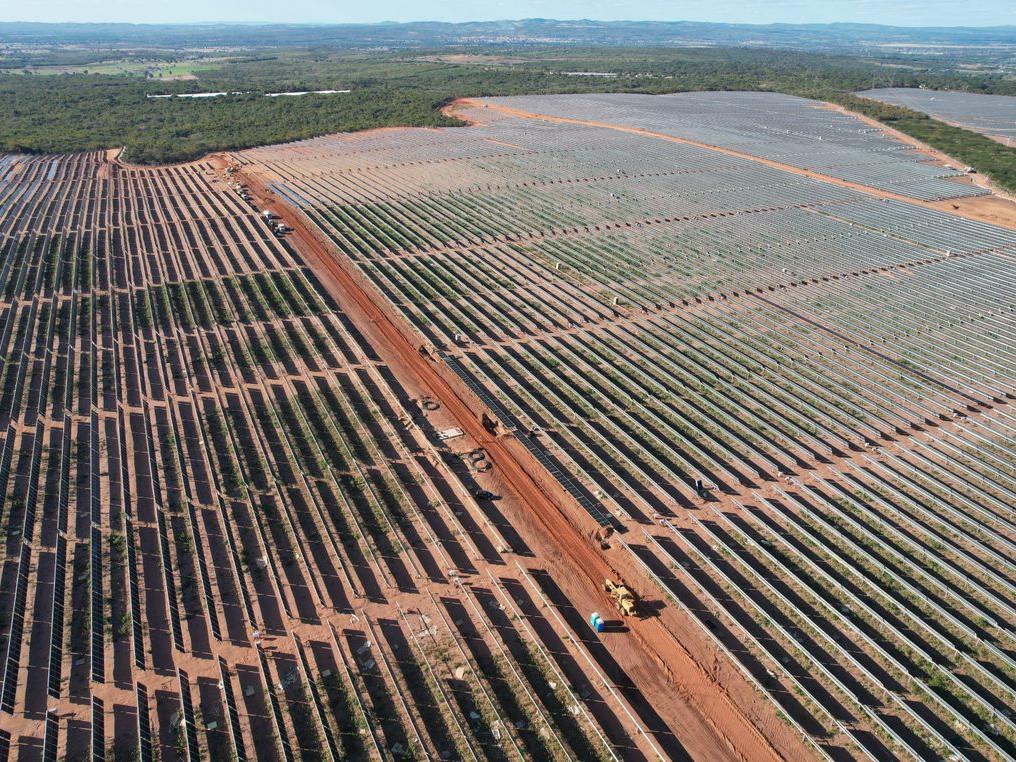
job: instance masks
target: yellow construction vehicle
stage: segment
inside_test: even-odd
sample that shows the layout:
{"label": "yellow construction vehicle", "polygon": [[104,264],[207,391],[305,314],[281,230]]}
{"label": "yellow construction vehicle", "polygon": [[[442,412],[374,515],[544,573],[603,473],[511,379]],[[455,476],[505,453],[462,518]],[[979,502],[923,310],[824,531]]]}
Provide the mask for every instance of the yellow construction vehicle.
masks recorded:
{"label": "yellow construction vehicle", "polygon": [[617,582],[607,579],[604,584],[604,591],[614,600],[615,604],[623,616],[637,616],[637,599],[635,595],[626,585],[623,581]]}

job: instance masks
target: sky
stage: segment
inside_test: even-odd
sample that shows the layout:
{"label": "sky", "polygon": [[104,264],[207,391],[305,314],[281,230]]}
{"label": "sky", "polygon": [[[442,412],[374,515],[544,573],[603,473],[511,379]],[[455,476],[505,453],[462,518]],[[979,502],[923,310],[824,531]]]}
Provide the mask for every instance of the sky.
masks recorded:
{"label": "sky", "polygon": [[382,0],[378,2],[352,2],[345,0],[91,0],[0,0],[0,21],[178,23],[217,22],[362,23],[385,21],[463,21],[531,18],[622,20],[706,21],[748,23],[788,22],[793,23],[858,22],[908,26],[973,26],[1016,25],[1016,0],[708,0],[496,0]]}

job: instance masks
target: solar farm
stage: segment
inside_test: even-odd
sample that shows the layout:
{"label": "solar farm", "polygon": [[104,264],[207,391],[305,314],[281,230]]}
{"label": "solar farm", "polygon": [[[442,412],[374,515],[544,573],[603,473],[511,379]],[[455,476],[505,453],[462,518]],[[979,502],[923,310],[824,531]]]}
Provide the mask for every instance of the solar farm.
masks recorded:
{"label": "solar farm", "polygon": [[927,90],[915,88],[880,88],[861,92],[859,95],[886,103],[901,106],[923,112],[942,120],[986,135],[1008,145],[1016,145],[1016,96],[995,95]]}
{"label": "solar farm", "polygon": [[917,199],[930,200],[985,194],[985,190],[972,185],[959,186],[951,179],[963,175],[961,169],[928,163],[928,157],[885,135],[881,129],[819,103],[787,95],[767,93],[696,93],[662,96],[621,94],[566,96],[531,96],[490,100],[494,103],[544,115],[603,122],[696,141],[821,173],[826,176]]}
{"label": "solar farm", "polygon": [[[132,168],[103,153],[0,157],[0,322],[4,347],[0,399],[0,488],[5,555],[0,587],[0,759],[522,759],[1011,759],[1016,753],[1016,452],[1015,231],[942,209],[941,202],[985,194],[940,162],[843,113],[783,95],[700,93],[676,96],[531,96],[460,103],[465,129],[383,129],[258,148],[168,168]],[[634,592],[634,615],[608,594],[616,582]]]}

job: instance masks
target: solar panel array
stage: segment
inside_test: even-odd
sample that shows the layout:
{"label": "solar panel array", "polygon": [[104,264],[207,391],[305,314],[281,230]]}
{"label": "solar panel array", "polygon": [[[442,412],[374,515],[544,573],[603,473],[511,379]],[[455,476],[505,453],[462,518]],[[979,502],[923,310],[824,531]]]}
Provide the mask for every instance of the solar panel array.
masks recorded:
{"label": "solar panel array", "polygon": [[1016,145],[1016,96],[940,91],[915,88],[880,88],[857,93],[864,97],[926,113],[938,119],[964,127],[986,135],[999,138],[1011,145]]}
{"label": "solar panel array", "polygon": [[[443,131],[395,131],[368,144],[338,136],[236,155],[304,213],[436,350],[442,360],[595,518],[628,530],[625,546],[671,600],[712,637],[799,730],[831,756],[1005,757],[1016,751],[1016,726],[1007,710],[1016,695],[1013,564],[1016,439],[1016,350],[1007,338],[1016,327],[1012,288],[1016,232],[899,200],[888,200],[703,148],[590,125],[524,119],[480,107],[467,113],[479,123],[452,145]],[[969,192],[907,148],[843,115],[782,95],[711,93],[669,97],[577,96],[495,99],[523,111],[651,129],[832,175],[918,199]],[[409,158],[426,155],[425,172]]]}
{"label": "solar panel array", "polygon": [[[665,605],[653,617],[716,674],[792,756],[806,746],[822,756],[1000,758],[1016,752],[1016,566],[1016,474],[1014,232],[705,149],[593,126],[518,119],[478,108],[479,127],[337,136],[238,153],[232,159],[274,185],[403,318],[520,442],[579,515],[616,527],[612,558],[641,570],[642,594]],[[434,758],[591,759],[721,754],[724,742],[624,633],[592,634],[579,611],[602,602],[599,586],[541,558],[517,501],[477,499],[499,485],[478,444],[439,441],[425,400],[388,364],[295,250],[209,165],[140,170],[110,164],[100,153],[0,160],[0,498],[5,557],[0,582],[0,744],[51,756],[238,759],[391,758],[418,752]],[[889,184],[876,159],[925,166],[900,146],[798,102],[727,94],[692,98],[701,114],[680,128],[789,163],[827,160],[826,168]],[[613,115],[662,125],[673,110],[627,106]]]}
{"label": "solar panel array", "polygon": [[[657,743],[622,706],[605,704],[583,652],[549,648],[574,636],[567,623],[513,622],[498,630],[477,621],[476,654],[511,645],[511,658],[473,671],[431,591],[482,618],[485,610],[468,603],[476,595],[506,596],[502,584],[521,578],[505,555],[533,551],[503,517],[512,501],[480,504],[474,492],[497,484],[438,444],[418,402],[288,242],[209,163],[158,169],[128,168],[94,154],[0,158],[0,601],[0,759],[12,749],[18,759],[318,759],[467,758],[472,748],[505,758],[610,758],[629,748],[647,752]],[[428,631],[433,642],[409,654],[410,631]],[[494,162],[517,149],[485,144],[480,152]],[[430,134],[454,154],[456,132]],[[563,665],[579,664],[569,679],[547,678]],[[384,638],[375,639],[369,626],[385,618]],[[363,137],[364,153],[379,154],[376,139]],[[477,581],[474,589],[458,585],[465,574]]]}
{"label": "solar panel array", "polygon": [[667,95],[612,94],[491,98],[488,102],[543,115],[597,121],[645,130],[730,149],[917,199],[930,200],[985,194],[982,188],[948,179],[963,175],[959,169],[935,165],[907,146],[884,135],[881,130],[814,101],[781,94],[744,92],[702,92]]}

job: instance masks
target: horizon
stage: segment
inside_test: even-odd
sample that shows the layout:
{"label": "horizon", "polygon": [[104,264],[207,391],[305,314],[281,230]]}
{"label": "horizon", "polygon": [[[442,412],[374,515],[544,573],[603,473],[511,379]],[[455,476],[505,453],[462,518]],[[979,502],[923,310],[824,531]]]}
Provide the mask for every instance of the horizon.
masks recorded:
{"label": "horizon", "polygon": [[1016,20],[1010,23],[945,25],[941,24],[893,24],[859,21],[800,22],[779,21],[765,22],[738,22],[679,19],[628,18],[620,19],[529,17],[450,21],[434,18],[424,18],[409,20],[384,19],[375,21],[275,21],[263,19],[214,19],[195,21],[48,21],[33,19],[12,20],[0,18],[0,24],[99,26],[261,26],[288,27],[318,27],[371,26],[429,24],[460,25],[541,22],[611,24],[714,24],[718,25],[770,27],[777,26],[793,27],[816,26],[860,26],[876,28],[923,29],[1016,29]]}
{"label": "horizon", "polygon": [[[424,6],[419,0],[391,0],[380,9],[376,6],[345,7],[339,12],[326,0],[293,0],[283,6],[264,0],[223,0],[213,5],[195,0],[181,0],[170,9],[132,0],[32,0],[0,12],[0,23],[44,23],[170,25],[218,24],[315,26],[426,23],[483,23],[535,20],[613,22],[706,23],[760,25],[863,24],[904,27],[953,27],[984,28],[1016,25],[1016,5],[1008,0],[931,0],[921,3],[910,0],[842,0],[838,2],[806,0],[777,0],[763,4],[747,4],[738,0],[717,0],[709,5],[709,12],[703,16],[701,4],[683,0],[591,0],[491,0],[478,4],[465,0],[452,0]],[[970,19],[981,22],[971,26]]]}

